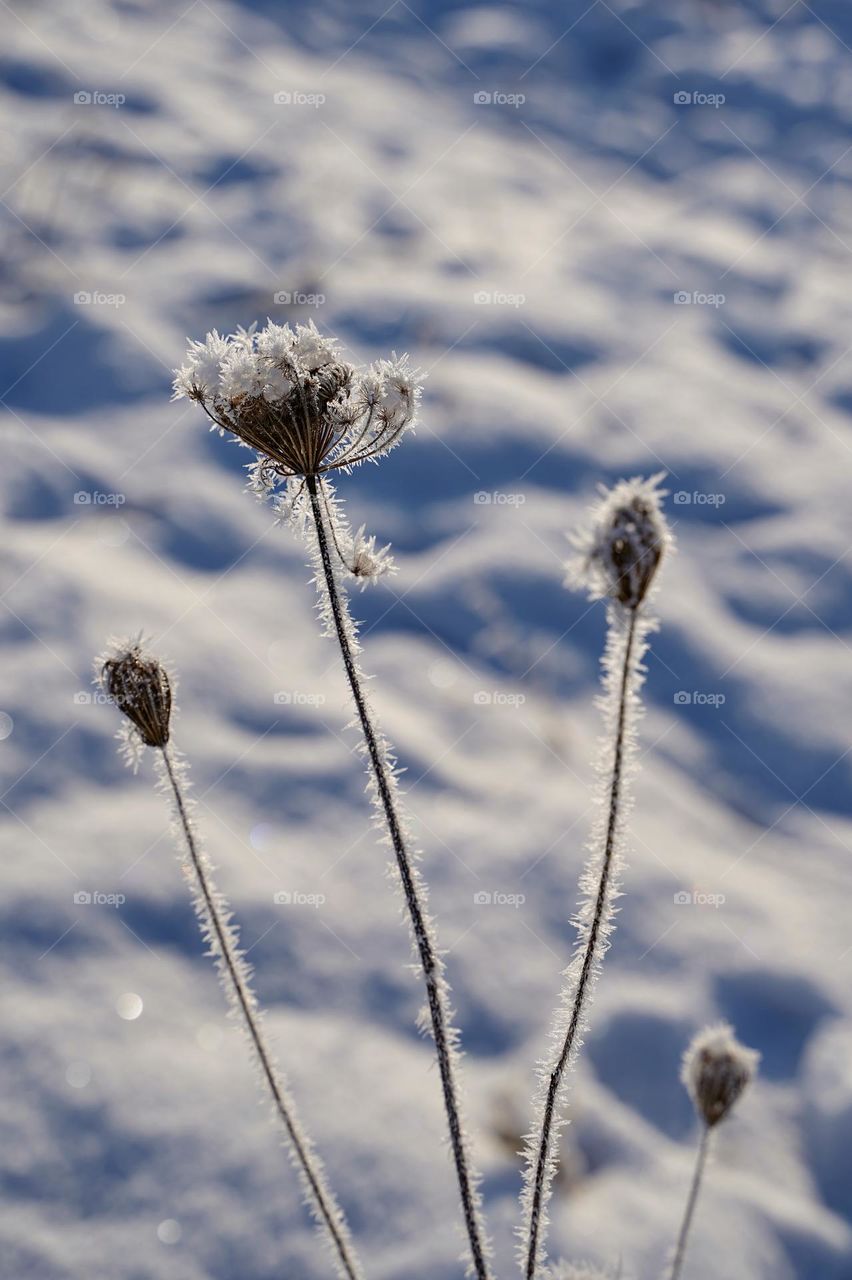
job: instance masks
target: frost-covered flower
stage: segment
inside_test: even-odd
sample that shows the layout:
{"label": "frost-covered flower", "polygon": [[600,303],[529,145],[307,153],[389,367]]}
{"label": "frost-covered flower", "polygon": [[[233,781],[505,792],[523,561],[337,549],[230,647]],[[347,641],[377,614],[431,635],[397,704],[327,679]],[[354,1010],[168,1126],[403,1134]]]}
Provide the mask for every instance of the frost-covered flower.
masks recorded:
{"label": "frost-covered flower", "polygon": [[103,688],[132,724],[143,745],[164,748],[169,741],[172,704],[172,686],[167,671],[157,660],[144,654],[139,641],[128,641],[112,646],[110,654],[98,660],[98,678]]}
{"label": "frost-covered flower", "polygon": [[644,600],[653,581],[664,553],[671,542],[671,535],[661,505],[665,492],[660,487],[663,477],[662,472],[648,479],[636,478],[620,482],[611,489],[601,488],[601,498],[593,510],[590,527],[571,537],[576,553],[568,568],[568,584],[587,588],[591,598],[611,597],[629,609],[636,609]]}
{"label": "frost-covered flower", "polygon": [[323,336],[313,323],[292,327],[269,322],[263,330],[240,330],[224,339],[214,331],[203,342],[190,341],[185,364],[175,372],[174,395],[199,402],[215,425],[259,453],[263,471],[275,483],[284,478],[314,476],[376,458],[390,450],[415,421],[423,377],[410,367],[407,355],[377,362],[363,372],[338,355],[336,340]]}
{"label": "frost-covered flower", "polygon": [[689,1093],[698,1114],[710,1128],[725,1118],[756,1073],[760,1055],[738,1042],[730,1025],[722,1023],[704,1029],[696,1035],[686,1051],[683,1063],[681,1078]]}
{"label": "frost-covered flower", "polygon": [[388,573],[396,573],[396,567],[390,554],[389,545],[382,548],[376,548],[376,535],[366,536],[364,524],[358,530],[353,540],[351,554],[347,562],[347,566],[352,575],[361,580],[362,586]]}

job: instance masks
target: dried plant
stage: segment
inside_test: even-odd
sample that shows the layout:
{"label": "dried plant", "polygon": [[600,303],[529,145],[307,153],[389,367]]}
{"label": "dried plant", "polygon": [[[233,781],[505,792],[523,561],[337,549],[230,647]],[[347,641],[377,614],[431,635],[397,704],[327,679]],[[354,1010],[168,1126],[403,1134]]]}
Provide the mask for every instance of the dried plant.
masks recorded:
{"label": "dried plant", "polygon": [[586,588],[592,599],[608,599],[608,634],[603,660],[603,710],[605,729],[598,766],[600,782],[599,811],[581,881],[583,901],[574,921],[578,935],[574,957],[565,972],[561,1000],[553,1021],[550,1053],[539,1063],[534,1125],[527,1137],[519,1253],[526,1280],[532,1280],[544,1262],[544,1246],[552,1184],[557,1167],[559,1134],[565,1123],[564,1108],[566,1077],[575,1061],[587,1021],[587,1010],[613,928],[614,904],[618,891],[629,806],[629,777],[635,765],[635,731],[640,709],[639,692],[644,676],[642,658],[655,622],[646,609],[659,565],[672,539],[661,507],[660,475],[647,480],[632,479],[603,492],[588,529],[574,539],[576,556],[569,567],[569,583]]}
{"label": "dried plant", "polygon": [[684,1059],[681,1078],[690,1095],[701,1124],[701,1133],[693,1176],[669,1274],[669,1280],[680,1280],[691,1228],[715,1128],[728,1115],[756,1073],[759,1062],[759,1054],[737,1042],[732,1027],[725,1023],[706,1028],[697,1034],[687,1049]]}
{"label": "dried plant", "polygon": [[242,330],[225,339],[214,333],[190,345],[187,362],[175,375],[175,395],[197,401],[218,428],[259,454],[250,471],[250,485],[260,497],[274,496],[278,513],[304,535],[313,561],[324,631],[338,643],[363,742],[377,822],[389,841],[409,918],[413,947],[426,985],[427,1011],[423,1020],[435,1043],[451,1146],[473,1270],[478,1280],[488,1280],[490,1250],[481,1221],[479,1182],[468,1153],[458,1086],[458,1046],[443,963],[428,912],[426,889],[401,812],[395,759],[370,707],[358,658],[360,645],[348,604],[344,577],[365,583],[389,569],[387,550],[376,552],[374,539],[349,533],[327,474],[378,458],[394,447],[415,423],[422,381],[405,357],[379,361],[363,372],[341,358],[336,342],[321,335],[313,325],[293,327],[269,323],[262,331]]}
{"label": "dried plant", "polygon": [[287,1085],[276,1065],[263,1028],[262,1014],[252,987],[252,972],[240,948],[238,930],[232,922],[229,906],[214,882],[212,865],[201,846],[192,816],[187,767],[171,742],[171,724],[173,680],[161,662],[145,653],[137,640],[111,644],[109,652],[96,662],[96,675],[103,688],[127,719],[121,734],[128,759],[136,764],[145,747],[155,748],[161,788],[171,799],[178,833],[185,849],[183,867],[192,888],[193,903],[203,936],[214,959],[232,1013],[245,1032],[264,1085],[271,1096],[274,1112],[284,1129],[291,1161],[299,1174],[306,1202],[333,1254],[339,1274],[346,1280],[361,1280],[362,1275],[345,1218],[328,1184],[324,1168],[301,1124]]}

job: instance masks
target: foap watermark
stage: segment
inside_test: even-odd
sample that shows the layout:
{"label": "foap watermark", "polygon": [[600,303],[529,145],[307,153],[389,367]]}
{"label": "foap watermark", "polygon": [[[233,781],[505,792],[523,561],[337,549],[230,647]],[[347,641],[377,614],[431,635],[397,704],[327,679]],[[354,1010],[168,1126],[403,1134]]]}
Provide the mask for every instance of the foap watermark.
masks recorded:
{"label": "foap watermark", "polygon": [[473,894],[473,905],[478,906],[507,906],[518,910],[526,901],[526,896],[521,893],[513,893],[496,890],[492,891],[483,890]]}
{"label": "foap watermark", "polygon": [[112,696],[104,690],[98,689],[90,690],[79,690],[74,693],[73,698],[74,705],[110,705],[114,702]]}
{"label": "foap watermark", "polygon": [[497,690],[493,691],[479,690],[473,694],[473,704],[479,706],[497,706],[520,707],[526,702],[526,696],[519,693],[510,693]]}
{"label": "foap watermark", "polygon": [[473,294],[473,304],[482,306],[487,305],[510,307],[517,309],[525,305],[526,295],[522,293],[480,290]]}
{"label": "foap watermark", "polygon": [[678,290],[673,295],[674,305],[684,305],[707,306],[718,308],[726,304],[726,296],[721,293],[706,293],[699,291]]}
{"label": "foap watermark", "polygon": [[701,706],[711,706],[717,709],[726,704],[726,695],[719,692],[712,692],[680,690],[674,694],[673,699],[674,704],[680,706],[692,705]]}
{"label": "foap watermark", "polygon": [[317,909],[323,906],[327,900],[325,895],[321,893],[310,893],[299,891],[280,890],[273,893],[273,903],[278,906],[303,906]]}
{"label": "foap watermark", "polygon": [[76,491],[73,497],[74,504],[81,506],[112,506],[118,508],[126,504],[126,495],[122,493],[93,490],[94,491]]}
{"label": "foap watermark", "polygon": [[115,908],[121,907],[126,901],[126,895],[119,893],[113,893],[98,891],[77,890],[73,896],[73,903],[78,906],[107,906]]}
{"label": "foap watermark", "polygon": [[518,92],[506,92],[499,90],[480,90],[473,93],[473,104],[479,106],[486,105],[509,106],[516,109],[526,103],[526,95]]}
{"label": "foap watermark", "polygon": [[126,304],[126,295],[119,293],[109,293],[97,291],[78,291],[74,293],[73,298],[74,305],[112,306],[117,307]]}
{"label": "foap watermark", "polygon": [[117,109],[125,104],[127,96],[122,93],[97,90],[79,90],[73,94],[74,105],[84,105],[107,106]]}
{"label": "foap watermark", "polygon": [[709,93],[702,91],[692,91],[680,90],[673,93],[673,101],[676,106],[708,106],[718,109],[727,101],[724,93]]}
{"label": "foap watermark", "polygon": [[521,506],[526,502],[526,495],[522,493],[514,493],[502,491],[477,491],[473,496],[474,505]]}
{"label": "foap watermark", "polygon": [[288,306],[320,307],[326,303],[326,296],[322,293],[311,293],[298,290],[279,290],[274,293],[273,298],[274,304]]}
{"label": "foap watermark", "polygon": [[701,505],[720,507],[726,503],[726,494],[692,491],[677,490],[673,495],[673,503],[677,505]]}
{"label": "foap watermark", "polygon": [[674,904],[680,906],[693,906],[718,908],[726,903],[726,898],[725,894],[708,892],[696,889],[691,891],[685,890],[680,890],[674,893],[673,898]]}
{"label": "foap watermark", "polygon": [[293,691],[278,691],[274,694],[273,701],[275,705],[300,706],[321,706],[325,704],[326,698],[324,694],[315,692]]}
{"label": "foap watermark", "polygon": [[295,90],[277,91],[273,96],[274,105],[284,105],[309,106],[318,108],[327,102],[326,94],[319,92],[307,92]]}

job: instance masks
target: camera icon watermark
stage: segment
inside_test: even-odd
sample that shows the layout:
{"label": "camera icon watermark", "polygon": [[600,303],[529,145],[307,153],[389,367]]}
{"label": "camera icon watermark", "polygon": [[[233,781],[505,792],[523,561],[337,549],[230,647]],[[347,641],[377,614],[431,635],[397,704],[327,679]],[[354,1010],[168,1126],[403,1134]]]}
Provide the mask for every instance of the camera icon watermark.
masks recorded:
{"label": "camera icon watermark", "polygon": [[518,910],[526,901],[526,896],[521,893],[510,893],[498,890],[492,891],[481,890],[473,894],[473,905],[478,906],[508,906]]}
{"label": "camera icon watermark", "polygon": [[680,706],[692,705],[701,706],[711,706],[717,709],[725,705],[726,701],[726,695],[719,692],[712,692],[680,690],[674,694],[673,699],[674,704]]}
{"label": "camera icon watermark", "polygon": [[719,493],[711,493],[700,491],[691,491],[678,490],[673,495],[673,503],[677,505],[703,505],[717,507],[724,505],[726,501],[726,495]]}
{"label": "camera icon watermark", "polygon": [[323,693],[281,690],[276,692],[273,696],[274,705],[299,706],[323,706],[326,701],[326,697]]}
{"label": "camera icon watermark", "polygon": [[726,103],[726,95],[722,93],[708,93],[700,91],[690,91],[680,90],[673,93],[673,103],[677,106],[708,106],[718,109]]}
{"label": "camera icon watermark", "polygon": [[673,295],[673,301],[675,305],[711,306],[717,309],[726,304],[726,296],[721,293],[706,293],[698,291],[677,290]]}
{"label": "camera icon watermark", "polygon": [[521,506],[526,502],[526,495],[522,493],[515,493],[500,491],[476,491],[473,496],[474,505]]}
{"label": "camera icon watermark", "polygon": [[126,502],[126,495],[122,493],[95,491],[76,491],[73,497],[74,504],[81,506],[112,506],[117,508],[123,506]]}
{"label": "camera icon watermark", "polygon": [[526,295],[522,293],[499,291],[478,290],[473,295],[474,305],[482,306],[489,305],[511,307],[517,309],[525,305],[526,301]]}
{"label": "camera icon watermark", "polygon": [[710,893],[699,890],[690,891],[681,890],[674,893],[673,898],[674,904],[680,906],[696,906],[711,907],[717,909],[726,903],[726,895],[719,893]]}
{"label": "camera icon watermark", "polygon": [[126,295],[119,293],[111,294],[100,291],[84,291],[76,291],[73,296],[74,305],[100,305],[118,307],[126,304]]}
{"label": "camera icon watermark", "polygon": [[526,102],[526,95],[522,93],[509,93],[498,90],[489,91],[481,90],[473,93],[473,103],[478,106],[485,105],[509,106],[517,109]]}
{"label": "camera icon watermark", "polygon": [[497,706],[520,707],[526,702],[526,696],[519,693],[509,693],[497,690],[493,691],[479,690],[473,694],[473,704],[479,706]]}
{"label": "camera icon watermark", "polygon": [[326,301],[326,295],[319,293],[310,293],[297,290],[279,290],[274,293],[273,298],[274,305],[316,307],[324,305]]}
{"label": "camera icon watermark", "polygon": [[79,90],[74,93],[73,100],[75,105],[109,106],[117,109],[126,103],[126,97],[123,93],[107,92],[99,90]]}
{"label": "camera icon watermark", "polygon": [[282,105],[311,106],[316,109],[324,105],[327,100],[326,95],[320,92],[291,91],[277,91],[273,96],[274,105]]}
{"label": "camera icon watermark", "polygon": [[273,893],[273,903],[278,906],[305,906],[317,909],[324,905],[327,900],[326,895],[319,893],[308,893],[297,891],[280,890]]}
{"label": "camera icon watermark", "polygon": [[81,906],[91,905],[118,908],[126,903],[126,895],[119,893],[109,893],[98,891],[79,890],[74,893],[73,898],[74,905]]}

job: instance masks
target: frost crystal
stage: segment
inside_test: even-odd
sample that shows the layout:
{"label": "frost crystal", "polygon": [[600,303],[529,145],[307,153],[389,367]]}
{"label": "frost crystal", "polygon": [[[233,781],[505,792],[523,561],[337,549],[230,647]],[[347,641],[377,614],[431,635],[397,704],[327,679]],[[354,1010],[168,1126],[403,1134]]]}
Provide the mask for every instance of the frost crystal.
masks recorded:
{"label": "frost crystal", "polygon": [[113,646],[112,651],[98,662],[98,679],[100,684],[131,723],[140,742],[147,746],[163,748],[169,743],[172,702],[172,686],[166,669],[155,659],[144,655],[139,641],[129,641]]}
{"label": "frost crystal", "polygon": [[694,1038],[685,1054],[681,1078],[689,1093],[697,1112],[711,1128],[725,1118],[756,1073],[760,1055],[737,1041],[730,1025],[723,1023],[702,1030]]}
{"label": "frost crystal", "polygon": [[611,489],[601,488],[601,499],[592,511],[591,527],[573,536],[572,541],[577,554],[568,567],[568,584],[587,588],[591,598],[610,597],[633,610],[645,600],[671,536],[660,502],[665,492],[659,488],[663,477],[661,473],[646,480],[638,477],[620,482]]}
{"label": "frost crystal", "polygon": [[380,361],[362,372],[338,354],[336,340],[324,337],[314,325],[277,325],[270,321],[263,330],[239,330],[225,338],[212,331],[203,342],[190,341],[185,364],[175,372],[174,396],[199,402],[214,424],[258,452],[264,472],[272,483],[293,476],[315,476],[381,456],[397,444],[405,430],[414,425],[423,378],[410,367],[407,355]]}
{"label": "frost crystal", "polygon": [[364,524],[358,530],[353,540],[351,555],[347,565],[352,575],[360,580],[363,586],[387,573],[396,573],[396,567],[390,554],[389,545],[377,550],[375,535],[366,536]]}

